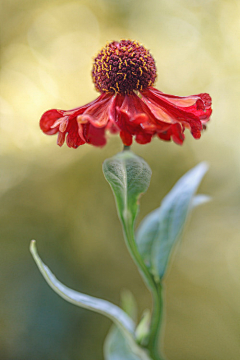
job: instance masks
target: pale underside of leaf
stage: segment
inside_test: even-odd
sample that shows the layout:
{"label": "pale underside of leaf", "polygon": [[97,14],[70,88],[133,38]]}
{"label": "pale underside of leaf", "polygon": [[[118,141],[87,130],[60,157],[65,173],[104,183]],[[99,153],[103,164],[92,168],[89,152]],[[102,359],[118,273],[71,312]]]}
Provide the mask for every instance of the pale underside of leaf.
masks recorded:
{"label": "pale underside of leaf", "polygon": [[122,309],[115,305],[105,300],[100,299],[87,295],[81,293],[71,289],[62,284],[52,273],[47,266],[43,263],[38,254],[35,241],[33,240],[30,246],[30,250],[37,265],[40,271],[47,282],[54,291],[63,298],[69,302],[80,307],[97,312],[106,316],[112,320],[130,339],[134,340],[134,335],[135,325],[133,321]]}
{"label": "pale underside of leaf", "polygon": [[170,255],[175,244],[180,238],[190,210],[199,205],[209,201],[210,197],[203,195],[194,195],[207,169],[207,165],[205,163],[201,163],[187,173],[180,179],[169,193],[163,200],[161,206],[149,214],[142,222],[139,227],[136,237],[138,248],[143,258],[146,265],[157,281],[160,281],[163,277],[166,271]]}

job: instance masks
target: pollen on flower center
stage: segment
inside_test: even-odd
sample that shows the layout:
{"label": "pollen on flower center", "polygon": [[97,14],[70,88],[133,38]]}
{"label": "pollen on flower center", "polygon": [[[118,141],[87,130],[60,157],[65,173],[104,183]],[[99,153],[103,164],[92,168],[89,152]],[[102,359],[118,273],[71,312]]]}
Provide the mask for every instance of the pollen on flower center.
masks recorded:
{"label": "pollen on flower center", "polygon": [[114,41],[104,47],[99,53],[94,60],[92,72],[93,81],[97,90],[102,93],[113,93],[128,94],[135,90],[139,90],[141,91],[153,85],[157,75],[156,70],[155,61],[147,49],[135,41],[126,40],[122,40],[119,42]]}

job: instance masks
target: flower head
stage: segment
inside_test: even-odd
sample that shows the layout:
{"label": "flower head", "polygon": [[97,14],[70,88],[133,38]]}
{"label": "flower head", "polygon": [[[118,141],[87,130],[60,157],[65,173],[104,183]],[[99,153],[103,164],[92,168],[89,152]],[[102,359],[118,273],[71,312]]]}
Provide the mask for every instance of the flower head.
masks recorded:
{"label": "flower head", "polygon": [[155,62],[148,50],[136,42],[123,40],[119,42],[114,41],[101,50],[95,59],[92,71],[92,75],[96,90],[102,93],[105,92],[109,93],[130,94],[134,91],[141,91],[146,88],[153,85],[156,78],[156,69]]}
{"label": "flower head", "polygon": [[173,140],[177,144],[183,144],[185,127],[190,130],[194,138],[200,138],[202,130],[206,128],[206,124],[209,120],[212,111],[211,106],[211,97],[205,93],[184,97],[165,94],[153,87],[156,77],[156,69],[155,62],[149,51],[137,42],[123,39],[119,42],[114,41],[104,47],[95,58],[92,71],[92,77],[96,90],[100,92],[100,97],[85,105],[68,111],[53,109],[46,112],[41,116],[40,127],[45,134],[52,135],[58,133],[57,145],[62,146],[65,140],[69,147],[75,148],[86,143],[101,147],[106,144],[106,132],[119,133],[124,145],[130,146],[134,136],[137,143],[144,144],[149,143],[154,135],[165,141]]}

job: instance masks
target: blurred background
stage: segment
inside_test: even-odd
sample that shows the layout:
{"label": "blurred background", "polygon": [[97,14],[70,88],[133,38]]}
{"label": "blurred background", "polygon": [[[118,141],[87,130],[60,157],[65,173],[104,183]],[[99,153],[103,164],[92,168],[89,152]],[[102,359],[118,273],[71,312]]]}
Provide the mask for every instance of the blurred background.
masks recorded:
{"label": "blurred background", "polygon": [[56,137],[45,136],[39,129],[39,119],[42,113],[51,108],[69,109],[85,104],[98,96],[93,86],[90,75],[93,57],[107,41],[129,38],[141,42],[150,50],[156,61],[158,70],[157,88],[164,92],[181,96],[207,92],[213,97],[213,115],[207,130],[198,142],[188,133],[183,147],[155,139],[148,145],[133,144],[133,151],[144,158],[153,170],[151,186],[142,199],[138,222],[150,211],[159,206],[161,200],[182,174],[201,161],[208,161],[210,168],[199,191],[212,196],[212,202],[195,209],[181,243],[175,251],[165,281],[165,295],[167,302],[165,313],[165,329],[162,340],[164,352],[169,360],[239,360],[240,356],[240,186],[240,99],[240,2],[232,0],[120,0],[39,1],[21,0],[3,0],[1,24],[1,71],[0,212],[0,359],[8,360],[103,360],[102,346],[111,322],[102,316],[73,306],[56,295],[43,280],[29,252],[30,239],[36,239],[40,255],[62,282],[75,289],[119,304],[121,290],[130,289],[138,300],[139,317],[144,309],[151,306],[151,297],[125,247],[112,193],[102,174],[102,161],[122,150],[122,144],[118,137],[110,137],[107,146],[101,149],[85,145],[75,150],[56,146]]}

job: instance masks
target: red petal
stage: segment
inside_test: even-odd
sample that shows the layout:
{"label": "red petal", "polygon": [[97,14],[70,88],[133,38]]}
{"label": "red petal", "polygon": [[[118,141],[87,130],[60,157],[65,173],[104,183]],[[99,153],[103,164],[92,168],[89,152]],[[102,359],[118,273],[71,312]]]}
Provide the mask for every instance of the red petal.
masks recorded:
{"label": "red petal", "polygon": [[69,117],[68,116],[64,116],[66,117],[63,117],[61,122],[59,126],[59,131],[64,132],[66,131],[69,121]]}
{"label": "red petal", "polygon": [[127,133],[129,132],[120,131],[120,136],[124,145],[126,146],[130,146],[132,143],[132,138],[131,134]]}
{"label": "red petal", "polygon": [[135,94],[130,95],[125,95],[124,100],[121,105],[122,106],[116,108],[117,112],[117,116],[116,121],[120,129],[125,132],[129,132],[131,135],[135,135],[143,131],[147,132],[148,130],[152,135],[155,131],[155,127],[153,116],[147,109],[143,109],[143,105],[145,106],[138,96]]}
{"label": "red petal", "polygon": [[181,146],[185,138],[184,133],[184,127],[177,123],[177,124],[172,125],[168,130],[157,134],[157,136],[161,139],[165,141],[170,141],[172,140],[177,144]]}
{"label": "red petal", "polygon": [[150,88],[144,91],[144,95],[148,102],[148,106],[151,110],[157,106],[167,112],[172,118],[174,123],[180,123],[186,126],[191,128],[191,132],[195,138],[200,138],[202,129],[202,124],[208,121],[211,114],[211,97],[207,94],[203,94],[195,95],[187,97],[178,97],[161,93],[161,92],[154,88]]}
{"label": "red petal", "polygon": [[79,136],[78,131],[78,125],[76,121],[75,119],[73,122],[72,120],[68,128],[68,134],[66,139],[66,143],[68,147],[73,148],[77,148],[81,145],[85,143],[85,141]]}
{"label": "red petal", "polygon": [[172,139],[176,144],[181,145],[182,145],[185,138],[184,133],[183,135],[183,130],[180,124],[176,124],[171,127],[172,133]]}
{"label": "red petal", "polygon": [[144,133],[140,133],[136,135],[135,139],[137,143],[141,144],[145,144],[150,143],[152,139],[152,135],[150,134]]}
{"label": "red petal", "polygon": [[66,133],[63,133],[59,131],[57,139],[57,145],[61,146],[60,147],[64,144],[65,138]]}
{"label": "red petal", "polygon": [[89,126],[88,135],[88,143],[90,143],[90,144],[98,147],[102,147],[106,144],[105,129],[106,128],[100,128],[94,127],[94,126],[90,124]]}
{"label": "red petal", "polygon": [[52,135],[57,133],[58,132],[58,128],[52,128],[53,125],[56,121],[57,120],[62,117],[62,112],[59,111],[55,109],[53,109],[48,111],[43,114],[40,120],[40,127],[43,132],[48,135]]}
{"label": "red petal", "polygon": [[112,111],[112,103],[114,103],[115,98],[113,95],[109,94],[102,94],[94,104],[90,106],[84,111],[82,115],[78,116],[78,119],[79,123],[84,122],[82,123],[89,122],[94,126],[97,127],[105,127],[107,124],[109,120],[109,109],[111,109],[111,116],[113,116]]}
{"label": "red petal", "polygon": [[178,120],[172,116],[169,112],[166,106],[162,106],[155,102],[150,98],[147,96],[142,95],[142,98],[144,102],[147,106],[153,115],[156,119],[158,121],[163,122],[161,123],[173,124]]}
{"label": "red petal", "polygon": [[165,141],[171,141],[171,136],[170,131],[165,131],[161,133],[158,133],[157,136],[161,139]]}
{"label": "red petal", "polygon": [[195,123],[190,123],[191,128],[191,132],[193,136],[195,139],[199,139],[201,136],[201,132],[203,128],[202,124],[200,123],[193,122]]}
{"label": "red petal", "polygon": [[115,123],[109,122],[107,125],[106,129],[109,130],[110,133],[113,134],[117,134],[119,133],[119,129],[117,125]]}
{"label": "red petal", "polygon": [[211,106],[212,102],[210,95],[206,93],[196,95],[192,95],[187,97],[181,97],[165,94],[154,88],[149,88],[146,93],[148,94],[147,96],[151,98],[159,104],[166,108],[174,116],[179,117],[179,120],[184,119],[188,121],[189,119],[196,120],[202,120],[209,121],[209,118],[212,112]]}

